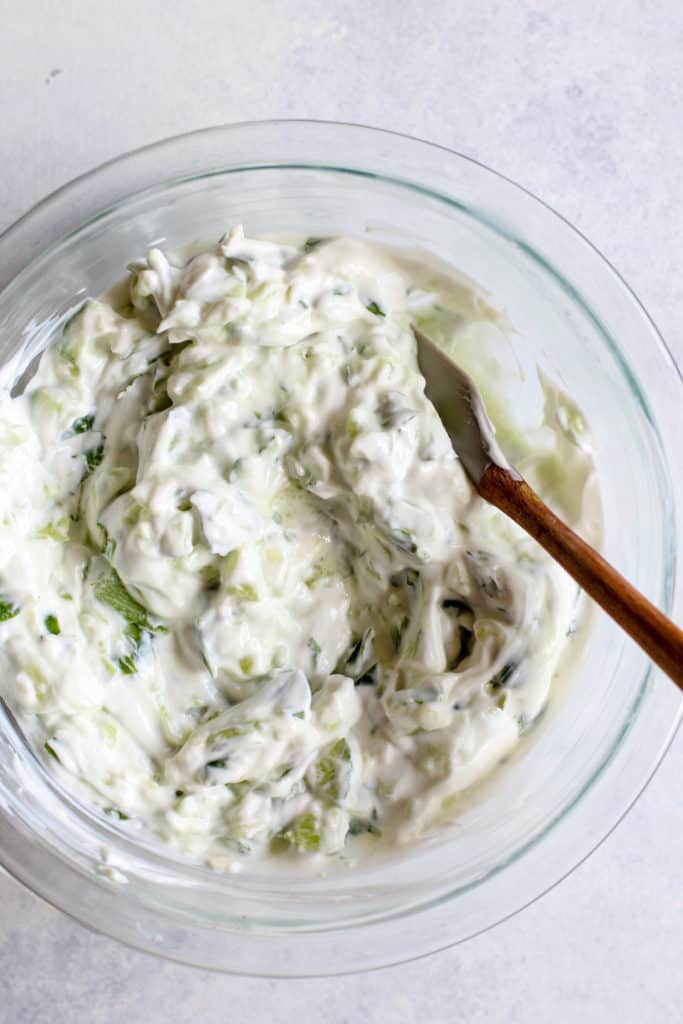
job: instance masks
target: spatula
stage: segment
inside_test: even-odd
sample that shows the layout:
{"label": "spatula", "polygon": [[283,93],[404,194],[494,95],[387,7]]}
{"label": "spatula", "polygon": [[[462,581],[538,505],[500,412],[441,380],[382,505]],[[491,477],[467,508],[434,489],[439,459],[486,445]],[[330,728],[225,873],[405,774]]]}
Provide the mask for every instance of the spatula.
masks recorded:
{"label": "spatula", "polygon": [[602,608],[649,656],[683,691],[683,632],[635,588],[603,558],[553,513],[505,458],[495,438],[495,431],[487,415],[483,400],[473,380],[420,330],[413,328],[417,343],[418,364],[426,382],[425,391],[440,417],[463,467],[480,495],[507,515],[537,541]]}

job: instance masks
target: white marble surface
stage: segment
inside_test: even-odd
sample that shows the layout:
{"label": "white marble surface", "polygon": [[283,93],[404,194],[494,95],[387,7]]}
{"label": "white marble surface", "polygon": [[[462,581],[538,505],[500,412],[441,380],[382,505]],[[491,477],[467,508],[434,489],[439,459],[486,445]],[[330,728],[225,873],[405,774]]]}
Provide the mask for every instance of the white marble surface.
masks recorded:
{"label": "white marble surface", "polygon": [[[0,0],[0,98],[2,103],[0,229],[49,190],[107,158],[160,137],[220,122],[282,116],[315,117],[366,122],[426,137],[481,159],[529,187],[575,222],[622,271],[651,312],[679,357],[683,359],[681,246],[683,210],[679,197],[683,84],[683,12],[679,0],[572,0],[425,0],[421,3],[341,0],[214,0],[193,4],[169,0],[62,0],[27,0],[19,5]],[[588,862],[540,902],[487,935],[416,964],[341,980],[274,982],[220,977],[155,961],[92,935],[42,904],[6,878],[0,878],[0,1023],[25,1024],[220,1021],[410,1024],[419,1020],[534,1024],[538,1022],[675,1022],[683,1017],[683,897],[683,735],[679,737],[653,783],[623,824]]]}

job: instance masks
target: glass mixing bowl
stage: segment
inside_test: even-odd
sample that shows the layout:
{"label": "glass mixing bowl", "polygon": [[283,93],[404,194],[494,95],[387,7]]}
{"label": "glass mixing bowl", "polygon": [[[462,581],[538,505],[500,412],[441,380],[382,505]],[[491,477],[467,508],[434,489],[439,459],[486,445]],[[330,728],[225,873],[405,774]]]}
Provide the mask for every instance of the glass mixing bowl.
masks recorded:
{"label": "glass mixing bowl", "polygon": [[[263,122],[215,128],[154,144],[103,166],[48,197],[0,238],[0,360],[18,374],[87,293],[97,295],[121,277],[124,266],[162,238],[168,246],[214,238],[239,221],[251,234],[350,233],[405,246],[422,247],[463,270],[491,292],[516,328],[516,346],[579,401],[592,429],[603,502],[605,553],[653,602],[683,619],[681,587],[675,588],[676,539],[681,533],[683,455],[679,435],[683,389],[677,368],[643,308],[611,267],[568,223],[518,186],[463,156],[410,138],[351,125],[304,122]],[[615,825],[647,782],[675,731],[682,709],[675,689],[604,615],[595,616],[576,677],[551,704],[519,754],[498,770],[440,839],[329,877],[297,878],[253,874],[223,875],[179,861],[169,852],[138,843],[94,817],[54,783],[23,743],[10,715],[0,710],[0,851],[6,870],[44,898],[89,926],[146,951],[209,968],[263,975],[306,975],[367,969],[424,954],[472,936],[523,907],[577,865]]]}

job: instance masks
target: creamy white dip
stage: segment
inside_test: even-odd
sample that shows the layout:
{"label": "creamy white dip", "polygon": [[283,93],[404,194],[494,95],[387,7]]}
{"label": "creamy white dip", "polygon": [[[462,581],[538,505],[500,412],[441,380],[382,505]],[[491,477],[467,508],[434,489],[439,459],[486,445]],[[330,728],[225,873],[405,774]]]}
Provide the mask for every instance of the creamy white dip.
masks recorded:
{"label": "creamy white dip", "polygon": [[[465,360],[507,349],[504,324],[476,287],[427,260],[349,239],[286,243],[248,239],[236,228],[215,247],[189,258],[153,250],[104,301],[88,300],[45,354],[23,394],[0,400],[0,688],[45,765],[123,829],[161,839],[192,858],[229,870],[277,852],[300,858],[353,857],[355,849],[411,841],[453,813],[454,798],[509,754],[544,706],[573,618],[576,588],[528,537],[475,494],[424,391],[410,326],[414,322]],[[587,530],[584,501],[593,468],[584,424],[574,405],[547,385],[543,408],[532,426],[500,413],[507,450],[569,520]]]}

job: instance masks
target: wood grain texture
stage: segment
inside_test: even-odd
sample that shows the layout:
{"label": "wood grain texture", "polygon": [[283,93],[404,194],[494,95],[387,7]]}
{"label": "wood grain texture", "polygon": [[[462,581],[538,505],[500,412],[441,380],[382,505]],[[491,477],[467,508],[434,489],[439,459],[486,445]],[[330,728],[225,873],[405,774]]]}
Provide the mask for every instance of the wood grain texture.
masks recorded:
{"label": "wood grain texture", "polygon": [[683,632],[594,550],[550,510],[527,483],[501,467],[491,464],[480,479],[479,490],[480,495],[504,512],[533,537],[632,638],[650,657],[683,691]]}

